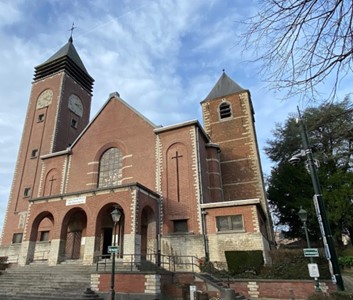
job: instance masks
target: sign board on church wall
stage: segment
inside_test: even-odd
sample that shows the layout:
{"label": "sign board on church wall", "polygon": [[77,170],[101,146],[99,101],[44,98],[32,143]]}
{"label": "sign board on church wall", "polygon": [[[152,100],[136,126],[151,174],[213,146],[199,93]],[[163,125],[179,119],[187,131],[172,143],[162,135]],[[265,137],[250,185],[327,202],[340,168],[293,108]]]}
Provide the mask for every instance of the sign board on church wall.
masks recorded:
{"label": "sign board on church wall", "polygon": [[66,199],[66,206],[77,205],[81,204],[85,204],[86,202],[86,197],[84,196],[80,197],[78,197]]}

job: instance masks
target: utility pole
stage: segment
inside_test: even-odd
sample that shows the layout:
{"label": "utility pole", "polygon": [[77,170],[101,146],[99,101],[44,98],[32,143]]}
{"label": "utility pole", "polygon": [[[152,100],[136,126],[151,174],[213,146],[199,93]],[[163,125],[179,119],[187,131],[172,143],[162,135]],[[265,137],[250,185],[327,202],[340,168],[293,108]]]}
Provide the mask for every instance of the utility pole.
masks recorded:
{"label": "utility pole", "polygon": [[317,173],[316,166],[313,158],[312,151],[309,141],[305,125],[301,117],[299,107],[297,107],[299,116],[299,123],[303,146],[305,152],[314,190],[314,202],[322,236],[325,250],[325,254],[327,259],[329,263],[330,270],[332,274],[333,278],[331,279],[336,283],[338,290],[343,291],[344,289],[344,285],[340,270],[340,269],[331,231],[326,212],[324,201],[322,196],[322,192]]}

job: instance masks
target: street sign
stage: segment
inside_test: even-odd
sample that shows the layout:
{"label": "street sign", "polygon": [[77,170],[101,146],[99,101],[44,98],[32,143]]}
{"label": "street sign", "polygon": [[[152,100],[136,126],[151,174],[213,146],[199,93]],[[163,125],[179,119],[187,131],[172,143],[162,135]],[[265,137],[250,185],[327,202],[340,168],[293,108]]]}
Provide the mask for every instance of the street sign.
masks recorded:
{"label": "street sign", "polygon": [[118,253],[119,249],[119,247],[117,246],[108,246],[108,253]]}
{"label": "street sign", "polygon": [[318,266],[316,263],[309,263],[308,266],[309,273],[310,277],[315,278],[321,277],[320,276]]}
{"label": "street sign", "polygon": [[319,253],[317,248],[305,248],[304,250],[303,248],[304,254],[304,256],[307,257],[319,257]]}

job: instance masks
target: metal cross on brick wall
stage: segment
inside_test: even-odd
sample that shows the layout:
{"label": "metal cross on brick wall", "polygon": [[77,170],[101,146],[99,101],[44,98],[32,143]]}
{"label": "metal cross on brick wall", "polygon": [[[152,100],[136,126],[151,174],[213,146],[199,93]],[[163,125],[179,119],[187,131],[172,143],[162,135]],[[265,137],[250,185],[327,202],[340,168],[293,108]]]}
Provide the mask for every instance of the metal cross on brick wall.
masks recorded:
{"label": "metal cross on brick wall", "polygon": [[54,182],[56,179],[53,175],[50,180],[48,181],[50,181],[50,185],[49,196],[51,196],[52,190],[52,189]]}
{"label": "metal cross on brick wall", "polygon": [[176,151],[176,155],[173,157],[171,158],[176,160],[176,173],[177,189],[177,199],[179,203],[180,201],[180,189],[179,172],[179,158],[183,157],[183,156],[178,154],[178,151]]}

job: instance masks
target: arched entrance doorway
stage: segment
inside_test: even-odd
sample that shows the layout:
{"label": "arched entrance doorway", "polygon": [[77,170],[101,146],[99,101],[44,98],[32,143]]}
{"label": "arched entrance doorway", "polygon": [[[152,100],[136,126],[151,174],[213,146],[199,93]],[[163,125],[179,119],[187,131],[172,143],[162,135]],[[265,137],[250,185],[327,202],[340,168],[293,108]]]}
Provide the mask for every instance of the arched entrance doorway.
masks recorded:
{"label": "arched entrance doorway", "polygon": [[147,206],[143,208],[141,216],[141,258],[145,260],[148,255],[149,254],[153,254],[157,252],[157,234],[156,221],[155,214],[151,207]]}
{"label": "arched entrance doorway", "polygon": [[85,212],[81,208],[76,208],[69,212],[67,216],[65,217],[64,224],[67,224],[66,229],[65,246],[64,251],[64,255],[65,259],[79,259],[82,257],[84,249],[83,250],[84,245],[82,245],[82,239],[85,235],[86,228],[87,224],[87,217]]}
{"label": "arched entrance doorway", "polygon": [[39,214],[35,219],[33,223],[30,238],[31,241],[35,243],[34,249],[32,255],[30,255],[29,261],[39,261],[48,260],[50,249],[50,241],[52,238],[52,231],[54,224],[54,217],[50,212],[46,211]]}
{"label": "arched entrance doorway", "polygon": [[112,203],[107,205],[102,208],[98,215],[97,222],[97,235],[96,252],[101,253],[105,258],[110,256],[109,250],[108,252],[109,246],[113,246],[114,236],[114,223],[111,214],[114,209],[117,208],[121,214],[119,222],[117,222],[115,231],[116,233],[115,239],[116,245],[119,250],[117,256],[122,258],[124,251],[124,228],[125,218],[123,209],[119,205]]}

